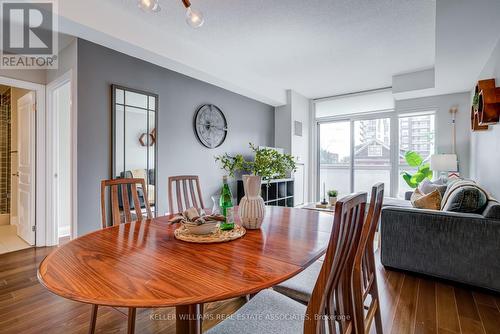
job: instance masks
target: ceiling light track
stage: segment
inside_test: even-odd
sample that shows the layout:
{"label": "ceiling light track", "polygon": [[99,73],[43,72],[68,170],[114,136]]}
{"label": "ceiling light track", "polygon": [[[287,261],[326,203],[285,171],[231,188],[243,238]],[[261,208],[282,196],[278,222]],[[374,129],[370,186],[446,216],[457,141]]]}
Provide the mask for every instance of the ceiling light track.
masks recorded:
{"label": "ceiling light track", "polygon": [[[193,9],[190,0],[181,0],[183,4],[186,9],[186,23],[190,26],[195,29],[200,27],[204,24],[204,20],[203,13],[197,9]],[[160,12],[161,8],[159,4],[159,0],[138,0],[138,6],[142,9],[149,12],[155,13]]]}

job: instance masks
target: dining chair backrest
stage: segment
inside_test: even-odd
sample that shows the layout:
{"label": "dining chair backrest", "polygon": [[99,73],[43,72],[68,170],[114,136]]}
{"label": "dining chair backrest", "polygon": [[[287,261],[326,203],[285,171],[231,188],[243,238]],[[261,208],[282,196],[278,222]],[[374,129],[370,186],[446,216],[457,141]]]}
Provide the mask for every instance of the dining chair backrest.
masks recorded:
{"label": "dining chair backrest", "polygon": [[[169,212],[173,214],[182,212],[187,209],[194,207],[200,209],[205,208],[200,184],[199,177],[194,175],[183,175],[179,176],[171,176],[168,180],[168,192]],[[174,197],[177,205],[174,209]],[[174,194],[174,187],[175,189],[175,197]]]}
{"label": "dining chair backrest", "polygon": [[[149,204],[145,180],[141,178],[125,178],[119,179],[105,180],[101,181],[101,202],[102,228],[106,228],[108,226],[107,222],[106,203],[106,188],[110,189],[110,194],[111,201],[110,205],[111,217],[111,225],[114,226],[124,222],[129,222],[143,219],[142,208],[141,202],[139,196],[141,191],[142,202],[146,212],[146,216],[149,220],[153,218],[152,212]],[[129,197],[132,197],[132,203],[130,203]],[[121,193],[121,202],[119,196]]]}
{"label": "dining chair backrest", "polygon": [[[384,183],[378,183],[372,187],[371,199],[368,211],[354,260],[352,279],[353,304],[356,333],[369,333],[373,319],[377,317],[376,321],[377,333],[382,334],[382,326],[380,316],[380,305],[378,295],[374,249],[374,237],[379,221],[383,204],[384,192]],[[365,313],[365,302],[370,295],[370,303]]]}
{"label": "dining chair backrest", "polygon": [[358,193],[343,198],[338,201],[335,207],[334,220],[331,234],[324,261],[307,307],[304,325],[304,333],[309,334],[325,333],[325,318],[329,328],[329,333],[338,333],[345,334],[353,331],[352,316],[352,305],[349,281],[355,254],[359,240],[364,219],[367,199],[367,193]]}

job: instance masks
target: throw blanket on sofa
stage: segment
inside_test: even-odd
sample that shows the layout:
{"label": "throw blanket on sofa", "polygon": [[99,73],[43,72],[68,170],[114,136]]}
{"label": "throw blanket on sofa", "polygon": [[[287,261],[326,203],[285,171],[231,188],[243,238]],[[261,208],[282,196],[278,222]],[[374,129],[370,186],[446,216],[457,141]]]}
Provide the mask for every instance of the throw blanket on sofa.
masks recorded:
{"label": "throw blanket on sofa", "polygon": [[495,201],[488,192],[474,182],[469,180],[461,180],[459,181],[453,182],[453,183],[449,185],[442,199],[441,204],[441,208],[442,210],[447,206],[448,202],[454,193],[465,187],[474,187],[476,188],[485,194],[487,201],[491,200]]}

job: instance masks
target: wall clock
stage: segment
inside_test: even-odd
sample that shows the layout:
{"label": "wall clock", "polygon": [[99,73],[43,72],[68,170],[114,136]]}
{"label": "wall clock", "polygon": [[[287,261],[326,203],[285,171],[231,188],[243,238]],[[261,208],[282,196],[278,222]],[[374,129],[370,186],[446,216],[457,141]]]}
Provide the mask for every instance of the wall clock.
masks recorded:
{"label": "wall clock", "polygon": [[195,115],[194,122],[194,129],[200,143],[207,147],[212,149],[220,146],[225,141],[228,129],[226,119],[222,111],[217,106],[210,104],[205,104],[198,109]]}

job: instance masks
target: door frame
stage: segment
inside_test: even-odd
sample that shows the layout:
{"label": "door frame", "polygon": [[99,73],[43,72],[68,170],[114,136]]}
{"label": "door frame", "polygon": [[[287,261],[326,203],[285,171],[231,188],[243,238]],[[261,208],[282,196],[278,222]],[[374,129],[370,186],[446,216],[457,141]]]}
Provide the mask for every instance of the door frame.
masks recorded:
{"label": "door frame", "polygon": [[53,134],[56,130],[57,115],[55,113],[53,97],[53,93],[59,88],[65,84],[70,83],[70,134],[71,139],[70,168],[70,173],[71,213],[72,221],[70,225],[70,239],[76,238],[77,233],[76,214],[75,216],[76,206],[76,131],[75,121],[76,117],[75,106],[75,81],[73,77],[73,71],[71,69],[46,85],[47,114],[47,175],[46,173],[47,183],[46,195],[47,201],[47,225],[46,229],[47,233],[46,242],[46,246],[56,245],[59,243],[56,213],[54,210],[54,196],[56,192],[56,184],[52,181],[57,168],[54,163],[56,153],[54,149],[55,144]]}
{"label": "door frame", "polygon": [[46,166],[46,133],[45,122],[46,118],[45,107],[45,94],[46,90],[45,85],[6,77],[0,75],[0,84],[8,86],[30,90],[35,92],[35,147],[31,148],[35,150],[35,247],[45,246],[46,240],[46,192],[46,180],[45,176]]}

